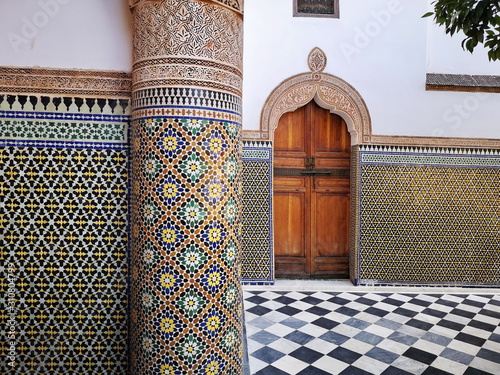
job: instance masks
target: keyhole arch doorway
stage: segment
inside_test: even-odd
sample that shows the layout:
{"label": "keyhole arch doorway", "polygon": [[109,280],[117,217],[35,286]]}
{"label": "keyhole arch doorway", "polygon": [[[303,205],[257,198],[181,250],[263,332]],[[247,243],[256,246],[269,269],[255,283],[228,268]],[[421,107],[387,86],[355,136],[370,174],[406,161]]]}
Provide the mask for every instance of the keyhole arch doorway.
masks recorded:
{"label": "keyhole arch doorway", "polygon": [[304,73],[293,76],[285,80],[274,89],[266,100],[261,113],[260,124],[260,130],[262,137],[274,141],[274,133],[283,114],[288,112],[292,112],[313,100],[321,107],[343,118],[347,125],[351,138],[351,146],[369,143],[372,133],[370,114],[365,102],[356,89],[344,80],[336,76],[326,73],[316,73]]}
{"label": "keyhole arch doorway", "polygon": [[[350,183],[349,169],[351,154],[349,150],[348,156],[335,165],[328,162],[333,169],[314,171],[315,176],[307,183],[307,170],[311,168],[311,161],[305,159],[302,166],[297,165],[294,172],[278,170],[284,166],[277,165],[275,171],[287,174],[301,174],[294,180],[294,176],[274,176],[274,197],[273,218],[274,236],[273,257],[275,261],[277,277],[312,277],[326,275],[332,277],[348,277],[350,252],[354,250],[349,247],[352,231],[346,228],[345,219],[349,222],[346,227],[352,227],[353,223],[350,206],[354,184]],[[261,134],[274,142],[277,128],[283,116],[314,104],[319,110],[328,111],[332,119],[339,118],[347,129],[349,147],[369,142],[371,134],[371,122],[368,108],[360,95],[350,84],[335,76],[319,72],[314,72],[296,75],[284,81],[271,93],[264,106],[261,115]],[[343,240],[347,243],[347,253],[340,254],[333,263],[327,259],[322,249],[317,249],[318,230],[310,226],[322,220],[318,215],[317,207],[326,206],[329,211],[335,205],[339,206],[336,218],[341,222],[339,232],[348,237]],[[307,227],[302,231],[309,237],[305,239],[304,251],[313,257],[308,260],[300,260],[297,252],[292,251],[291,256],[283,255],[283,249],[276,245],[276,239],[283,238],[283,229],[275,217],[289,215],[296,219],[300,211],[306,206],[316,212],[304,214],[300,220]],[[322,173],[331,173],[335,175],[333,186]],[[326,237],[336,229],[323,229],[323,234],[327,233]],[[291,211],[287,213],[283,206],[292,207]],[[294,205],[299,208],[292,213]],[[332,248],[338,245],[328,245]],[[338,233],[331,236],[338,237]]]}

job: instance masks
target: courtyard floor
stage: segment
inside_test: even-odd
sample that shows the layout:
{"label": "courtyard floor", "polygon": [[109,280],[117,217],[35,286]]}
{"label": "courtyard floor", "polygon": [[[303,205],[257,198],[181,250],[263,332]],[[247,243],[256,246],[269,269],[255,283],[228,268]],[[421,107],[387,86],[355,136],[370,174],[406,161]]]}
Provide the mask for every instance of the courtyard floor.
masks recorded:
{"label": "courtyard floor", "polygon": [[277,280],[274,286],[244,286],[244,300],[249,374],[256,375],[392,374],[404,375],[409,374],[500,374],[500,289],[381,287],[356,287],[346,280],[333,281]]}

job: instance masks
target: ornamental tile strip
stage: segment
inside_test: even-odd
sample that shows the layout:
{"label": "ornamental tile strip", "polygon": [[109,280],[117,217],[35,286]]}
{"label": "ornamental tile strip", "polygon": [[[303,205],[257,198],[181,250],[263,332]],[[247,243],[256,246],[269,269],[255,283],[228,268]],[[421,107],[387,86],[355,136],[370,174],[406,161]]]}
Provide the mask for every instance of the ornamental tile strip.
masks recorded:
{"label": "ornamental tile strip", "polygon": [[496,139],[480,138],[473,138],[429,137],[396,136],[374,135],[363,135],[363,142],[368,148],[377,147],[414,148],[424,149],[427,148],[431,149],[440,148],[452,150],[453,149],[469,149],[473,148],[480,149],[500,149],[500,140]]}
{"label": "ornamental tile strip", "polygon": [[242,243],[242,283],[254,285],[274,284],[274,277],[273,235],[272,208],[273,186],[272,182],[273,164],[272,158],[273,152],[271,142],[243,141],[243,182]]}
{"label": "ornamental tile strip", "polygon": [[414,148],[412,152],[362,151],[372,147],[363,145],[359,151],[360,163],[357,174],[356,220],[357,240],[354,257],[355,266],[354,273],[355,282],[361,284],[420,284],[478,286],[500,285],[500,270],[496,266],[500,260],[498,250],[500,223],[498,214],[500,207],[500,194],[498,183],[500,179],[499,156],[497,150],[480,150],[462,149],[448,150],[440,149],[440,153],[432,153],[426,148]]}
{"label": "ornamental tile strip", "polygon": [[349,278],[355,285],[359,277],[359,255],[360,233],[359,216],[360,208],[359,191],[360,174],[361,170],[360,165],[360,151],[361,146],[352,146],[351,151],[351,162],[350,191],[351,189],[350,206],[349,245],[350,246],[349,255]]}
{"label": "ornamental tile strip", "polygon": [[130,116],[126,115],[125,116],[111,115],[95,114],[73,113],[65,113],[43,112],[35,112],[13,111],[0,111],[0,117],[5,118],[21,120],[41,119],[42,120],[58,120],[81,121],[91,121],[98,122],[102,121],[119,122],[126,122],[130,121]]}
{"label": "ornamental tile strip", "polygon": [[3,111],[15,113],[17,112],[24,113],[28,116],[37,116],[37,112],[41,118],[45,116],[55,115],[60,117],[65,115],[77,116],[90,115],[86,118],[96,118],[100,120],[108,117],[99,117],[96,115],[109,116],[116,116],[116,118],[125,118],[122,116],[130,116],[130,99],[101,98],[87,97],[60,96],[37,94],[11,94],[0,92],[0,115]]}
{"label": "ornamental tile strip", "polygon": [[199,109],[188,107],[189,108],[171,106],[173,107],[156,107],[134,111],[133,114],[133,118],[153,118],[159,116],[171,116],[181,118],[191,118],[213,120],[221,120],[233,123],[241,123],[241,115],[223,111],[212,108]]}
{"label": "ornamental tile strip", "polygon": [[132,98],[132,104],[135,110],[152,107],[168,107],[172,106],[177,107],[210,108],[233,112],[241,115],[242,107],[242,102],[240,97],[230,94],[206,89],[183,87],[177,87],[157,87],[134,91]]}
{"label": "ornamental tile strip", "polygon": [[266,149],[252,148],[244,147],[242,156],[244,160],[248,160],[255,159],[259,160],[260,159],[266,160],[270,160],[272,153],[272,149]]}
{"label": "ornamental tile strip", "polygon": [[59,97],[40,95],[13,95],[0,93],[0,139],[9,140],[15,139],[19,140],[50,141],[106,142],[126,143],[128,138],[128,124],[130,120],[130,99],[98,98]]}
{"label": "ornamental tile strip", "polygon": [[73,123],[54,121],[39,121],[21,120],[17,119],[13,120],[5,120],[0,112],[0,138],[7,140],[8,139],[27,140],[32,139],[38,141],[42,140],[57,141],[101,142],[108,142],[127,143],[127,129],[128,121],[123,123],[95,122],[77,122]]}
{"label": "ornamental tile strip", "polygon": [[500,156],[494,157],[489,157],[477,155],[468,157],[464,156],[452,156],[444,154],[426,154],[422,155],[410,154],[389,154],[367,153],[362,153],[362,162],[364,165],[373,164],[409,165],[422,165],[445,166],[457,166],[494,167],[500,167]]}
{"label": "ornamental tile strip", "polygon": [[415,153],[420,154],[424,153],[437,154],[472,155],[500,155],[500,149],[495,149],[462,147],[450,146],[452,147],[440,146],[420,146],[414,145],[409,141],[406,145],[360,145],[360,151],[367,151],[391,153]]}
{"label": "ornamental tile strip", "polygon": [[4,140],[0,139],[0,147],[29,147],[56,148],[60,148],[83,149],[90,148],[98,150],[109,149],[121,150],[122,149],[129,149],[128,144],[120,143],[87,142],[56,141],[34,140]]}

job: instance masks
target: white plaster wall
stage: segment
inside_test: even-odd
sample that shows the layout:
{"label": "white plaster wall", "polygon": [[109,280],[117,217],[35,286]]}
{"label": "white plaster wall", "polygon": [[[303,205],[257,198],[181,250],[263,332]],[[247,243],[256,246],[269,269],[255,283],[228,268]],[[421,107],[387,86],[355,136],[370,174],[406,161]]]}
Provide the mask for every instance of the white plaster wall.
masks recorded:
{"label": "white plaster wall", "polygon": [[132,22],[127,0],[0,0],[0,66],[71,68],[127,71],[131,71],[132,59]]}
{"label": "white plaster wall", "polygon": [[432,20],[420,18],[429,8],[430,0],[340,0],[340,19],[308,18],[292,17],[293,0],[246,0],[245,6],[244,129],[259,129],[260,114],[265,101],[273,89],[289,76],[308,71],[307,56],[313,47],[318,46],[327,54],[328,62],[325,72],[338,76],[353,85],[361,94],[368,106],[372,119],[373,134],[427,136],[500,138],[500,94],[484,94],[440,92],[425,91],[426,73],[500,74],[500,62],[489,63],[483,50],[471,55],[460,48],[460,39],[447,37],[440,28],[432,25]]}
{"label": "white plaster wall", "polygon": [[461,43],[465,36],[461,33],[451,37],[445,33],[444,28],[439,26],[432,22],[428,22],[428,36],[427,40],[428,56],[427,72],[432,73],[467,74],[483,74],[500,75],[500,61],[494,63],[489,61],[487,54],[487,50],[482,45],[478,45],[472,54],[462,49]]}
{"label": "white plaster wall", "polygon": [[[354,86],[366,101],[371,115],[374,134],[432,136],[500,138],[500,94],[485,94],[438,92],[425,92],[425,73],[500,74],[500,62],[488,62],[485,52],[480,50],[472,55],[460,49],[460,38],[450,38],[429,19],[420,19],[429,8],[430,0],[340,0],[340,19],[311,18],[292,17],[292,0],[246,0],[245,6],[244,129],[259,129],[260,113],[267,97],[279,83],[293,75],[308,71],[306,58],[313,47],[318,46],[328,55],[326,72],[341,77]],[[0,0],[0,66],[43,67],[131,71],[132,29],[130,12],[126,0]]]}

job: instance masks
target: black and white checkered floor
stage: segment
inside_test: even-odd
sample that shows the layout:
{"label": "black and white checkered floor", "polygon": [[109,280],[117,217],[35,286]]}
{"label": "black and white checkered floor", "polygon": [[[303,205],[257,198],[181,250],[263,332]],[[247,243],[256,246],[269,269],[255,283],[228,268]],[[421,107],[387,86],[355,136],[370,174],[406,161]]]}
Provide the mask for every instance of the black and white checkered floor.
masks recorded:
{"label": "black and white checkered floor", "polygon": [[246,287],[244,296],[247,342],[250,372],[255,375],[280,374],[318,375],[329,374],[500,374],[500,295],[491,293],[478,294],[347,292],[284,292],[269,290],[252,291]]}

